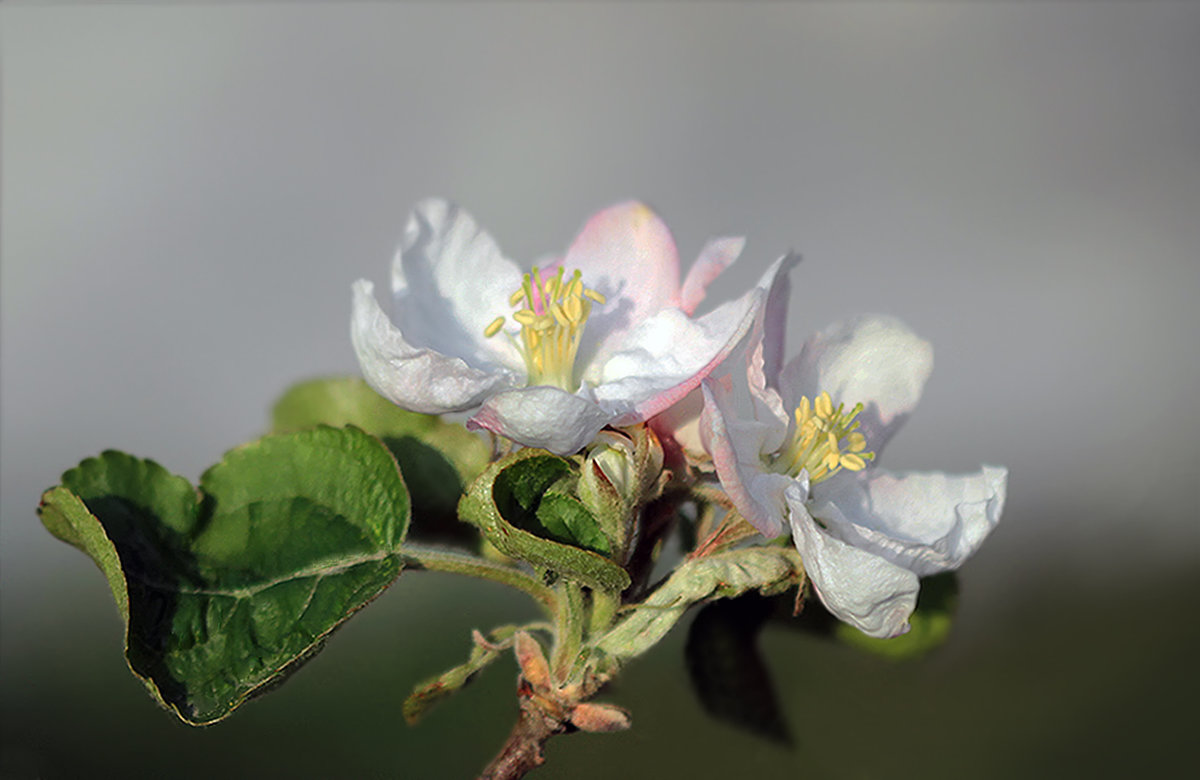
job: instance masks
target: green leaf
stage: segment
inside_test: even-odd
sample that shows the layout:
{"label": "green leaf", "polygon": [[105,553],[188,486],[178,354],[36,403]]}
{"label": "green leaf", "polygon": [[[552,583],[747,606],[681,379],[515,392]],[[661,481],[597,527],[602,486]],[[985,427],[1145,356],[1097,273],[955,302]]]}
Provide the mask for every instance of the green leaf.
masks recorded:
{"label": "green leaf", "polygon": [[201,492],[155,463],[110,450],[63,474],[62,485],[45,492],[39,512],[48,531],[89,554],[104,573],[125,623],[126,661],[156,699],[195,726],[223,719],[245,700],[282,679],[318,651],[328,634],[392,583],[402,568],[399,550],[409,523],[409,496],[391,455],[377,440],[359,430],[322,427],[300,433],[267,437],[232,451],[201,478]]}
{"label": "green leaf", "polygon": [[536,513],[537,521],[554,539],[603,554],[607,554],[611,551],[609,543],[592,513],[576,498],[558,493],[546,493],[539,504]]}
{"label": "green leaf", "polygon": [[403,715],[409,725],[416,724],[433,705],[464,687],[482,670],[509,648],[509,641],[517,630],[515,626],[505,626],[493,630],[489,638],[476,634],[471,652],[467,661],[417,685],[403,704]]}
{"label": "green leaf", "polygon": [[465,488],[486,466],[492,456],[487,441],[460,425],[444,422],[439,417],[406,411],[380,396],[358,377],[336,377],[312,380],[292,386],[277,402],[272,412],[272,430],[277,433],[298,431],[321,424],[335,426],[354,425],[381,439],[396,459],[411,493],[414,521],[413,536],[432,540],[463,541],[465,527],[457,521],[456,508]]}
{"label": "green leaf", "polygon": [[[544,538],[524,529],[529,527],[542,528],[538,513],[546,492],[570,474],[571,462],[541,450],[524,449],[490,465],[471,486],[459,505],[460,516],[480,529],[489,542],[505,555],[557,573],[594,589],[619,592],[630,586],[629,576],[621,567],[594,552]],[[565,529],[569,521],[558,499],[553,499],[559,507],[546,509],[545,518],[553,523],[561,522]]]}
{"label": "green leaf", "polygon": [[791,744],[792,740],[767,667],[757,646],[761,630],[774,610],[774,601],[753,592],[733,599],[720,600],[703,606],[689,626],[685,654],[690,680],[704,708],[714,717],[778,743]]}
{"label": "green leaf", "polygon": [[644,653],[660,641],[692,604],[711,599],[730,598],[755,589],[769,596],[803,583],[803,569],[798,553],[789,547],[750,547],[711,555],[682,563],[666,581],[602,638],[597,644],[599,648],[617,657],[634,657]]}
{"label": "green leaf", "polygon": [[909,619],[910,631],[898,637],[887,639],[869,637],[850,625],[839,622],[834,629],[836,637],[852,646],[895,660],[906,660],[922,656],[945,642],[951,629],[958,592],[957,580],[955,572],[945,572],[922,580],[915,611]]}

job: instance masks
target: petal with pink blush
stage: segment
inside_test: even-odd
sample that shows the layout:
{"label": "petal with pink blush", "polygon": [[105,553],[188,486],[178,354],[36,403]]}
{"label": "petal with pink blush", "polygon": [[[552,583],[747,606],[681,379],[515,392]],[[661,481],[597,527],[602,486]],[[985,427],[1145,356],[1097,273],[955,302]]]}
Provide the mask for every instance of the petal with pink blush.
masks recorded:
{"label": "petal with pink blush", "polygon": [[786,515],[785,492],[794,480],[784,475],[770,473],[763,466],[763,442],[775,437],[774,420],[761,421],[739,416],[735,407],[732,387],[726,382],[706,381],[702,385],[705,402],[700,424],[720,481],[730,499],[745,519],[767,538],[777,537],[783,529],[783,520]]}
{"label": "petal with pink blush", "polygon": [[601,404],[629,406],[629,411],[614,422],[619,426],[647,419],[681,400],[724,360],[750,330],[762,297],[761,290],[754,289],[738,300],[728,302],[701,318],[693,320],[677,309],[666,309],[646,320],[627,335],[621,350],[604,363],[594,393]]}
{"label": "petal with pink blush", "polygon": [[686,275],[679,296],[678,306],[686,313],[690,315],[703,300],[708,286],[729,266],[739,257],[745,245],[745,239],[741,237],[724,237],[710,240],[701,251],[699,256]]}
{"label": "petal with pink blush", "polygon": [[591,218],[567,251],[562,264],[568,270],[579,270],[586,285],[606,297],[606,303],[593,307],[580,349],[580,360],[585,364],[598,360],[613,352],[631,328],[656,312],[677,303],[680,283],[679,259],[675,243],[669,229],[653,211],[643,204],[631,201],[605,209]]}

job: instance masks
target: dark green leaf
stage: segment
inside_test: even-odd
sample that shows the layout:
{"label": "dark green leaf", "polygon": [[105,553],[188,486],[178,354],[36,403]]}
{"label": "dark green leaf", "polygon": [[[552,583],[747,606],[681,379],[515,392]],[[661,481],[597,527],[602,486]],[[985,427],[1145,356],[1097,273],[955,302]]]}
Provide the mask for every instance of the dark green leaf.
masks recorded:
{"label": "dark green leaf", "polygon": [[159,701],[194,725],[220,720],[249,697],[276,683],[319,650],[324,639],[341,623],[385,589],[401,571],[399,548],[408,526],[409,496],[390,454],[377,440],[358,430],[325,428],[265,438],[233,451],[201,478],[202,494],[153,462],[110,451],[63,474],[63,484],[46,492],[39,510],[44,524],[55,535],[89,554],[105,574],[126,625],[126,656],[130,667]]}
{"label": "dark green leaf", "polygon": [[689,628],[685,653],[690,679],[699,699],[707,711],[717,718],[776,742],[790,744],[791,738],[767,668],[757,646],[761,629],[775,608],[772,599],[753,593],[733,599],[721,600],[705,605],[698,613]]}
{"label": "dark green leaf", "polygon": [[848,624],[838,623],[835,629],[836,636],[848,644],[882,656],[898,660],[910,659],[922,656],[943,643],[949,634],[957,601],[958,590],[956,573],[946,572],[922,580],[915,611],[910,618],[910,631],[898,637],[887,639],[870,638]]}
{"label": "dark green leaf", "polygon": [[[595,589],[620,592],[630,585],[629,576],[621,567],[594,552],[544,538],[524,529],[530,527],[543,528],[537,514],[545,493],[570,473],[571,465],[568,461],[541,450],[525,449],[490,465],[472,485],[459,506],[460,516],[478,527],[491,544],[505,555],[557,573]],[[553,522],[567,522],[558,510],[548,509],[545,517]]]}
{"label": "dark green leaf", "polygon": [[536,514],[539,524],[550,532],[552,538],[603,554],[610,553],[610,546],[597,521],[590,511],[577,498],[557,493],[547,493],[539,504]]}
{"label": "dark green leaf", "polygon": [[470,528],[458,522],[456,509],[465,487],[482,471],[490,459],[490,449],[485,440],[458,424],[447,423],[436,417],[403,410],[377,394],[358,377],[337,377],[312,380],[292,386],[277,402],[272,413],[273,431],[279,433],[297,431],[323,424],[337,427],[352,424],[381,439],[396,458],[411,493],[414,523],[412,538],[434,541],[467,541]]}

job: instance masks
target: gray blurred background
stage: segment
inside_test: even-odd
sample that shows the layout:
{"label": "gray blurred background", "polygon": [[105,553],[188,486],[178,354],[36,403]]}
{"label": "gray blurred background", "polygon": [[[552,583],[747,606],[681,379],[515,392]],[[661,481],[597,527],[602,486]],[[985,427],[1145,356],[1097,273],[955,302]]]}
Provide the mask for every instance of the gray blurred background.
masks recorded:
{"label": "gray blurred background", "polygon": [[193,480],[226,449],[264,431],[271,402],[293,380],[357,371],[348,336],[351,282],[362,276],[383,284],[409,206],[428,194],[458,200],[519,260],[564,248],[590,212],[629,196],[647,200],[674,230],[685,264],[713,234],[747,235],[747,251],[712,294],[736,295],[789,247],[806,256],[794,275],[792,340],[857,310],[894,313],[935,344],[936,366],[922,405],[886,455],[890,467],[969,470],[986,461],[1010,466],[1009,506],[993,537],[963,571],[959,618],[950,643],[932,658],[899,666],[779,629],[762,638],[797,745],[785,750],[706,717],[687,687],[680,631],[631,667],[608,697],[634,711],[633,732],[552,741],[546,777],[984,777],[1155,774],[1192,755],[1200,547],[1196,512],[1200,314],[1200,4],[438,4],[3,6],[2,200],[0,717],[3,777],[464,777],[478,770],[501,742],[513,719],[513,665],[506,660],[416,728],[404,727],[398,705],[412,684],[465,656],[470,631],[530,614],[519,597],[441,575],[408,575],[283,688],[208,730],[191,730],[158,711],[122,664],[120,623],[102,578],[87,558],[44,533],[33,512],[40,493],[79,460],[111,446],[150,458]]}

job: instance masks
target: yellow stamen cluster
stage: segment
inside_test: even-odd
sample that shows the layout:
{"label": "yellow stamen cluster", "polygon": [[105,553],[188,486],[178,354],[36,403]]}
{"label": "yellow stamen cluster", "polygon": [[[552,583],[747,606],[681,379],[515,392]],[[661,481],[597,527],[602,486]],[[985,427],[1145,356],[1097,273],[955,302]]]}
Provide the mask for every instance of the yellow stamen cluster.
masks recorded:
{"label": "yellow stamen cluster", "polygon": [[781,452],[775,464],[779,470],[797,476],[801,470],[806,470],[811,484],[822,481],[843,469],[854,471],[863,470],[867,461],[875,459],[874,453],[865,451],[866,437],[858,431],[859,423],[855,419],[864,407],[860,402],[847,412],[841,403],[835,409],[828,393],[823,392],[812,402],[804,395],[795,411],[796,428],[790,445]]}
{"label": "yellow stamen cluster", "polygon": [[[593,303],[605,304],[605,296],[584,286],[578,269],[568,279],[560,265],[555,275],[543,280],[537,267],[523,277],[523,285],[510,295],[509,304],[518,308],[511,317],[522,327],[516,345],[525,360],[529,385],[553,385],[572,393],[577,387],[574,372],[574,364],[582,333]],[[500,331],[505,321],[505,317],[496,317],[484,331],[485,337],[492,337]]]}

